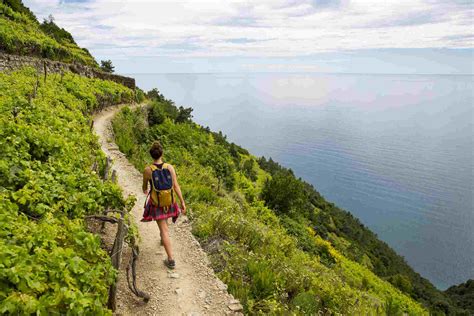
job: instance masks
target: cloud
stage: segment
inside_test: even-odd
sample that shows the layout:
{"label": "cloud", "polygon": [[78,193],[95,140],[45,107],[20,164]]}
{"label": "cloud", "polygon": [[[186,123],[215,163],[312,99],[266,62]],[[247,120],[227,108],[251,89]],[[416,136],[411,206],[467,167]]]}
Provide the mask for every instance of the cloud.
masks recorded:
{"label": "cloud", "polygon": [[322,52],[351,51],[370,49],[427,48],[472,48],[472,16],[474,9],[473,1],[412,0],[390,1],[356,0],[265,0],[254,2],[239,0],[220,1],[214,0],[182,0],[174,1],[156,0],[24,0],[40,19],[53,13],[57,23],[71,32],[79,44],[90,49],[94,55],[112,58],[131,58],[143,56],[220,57],[230,56],[279,57],[304,56]]}
{"label": "cloud", "polygon": [[259,41],[255,39],[243,38],[230,38],[232,39],[228,39],[225,41],[232,43],[239,44],[254,43]]}
{"label": "cloud", "polygon": [[408,26],[412,26],[437,23],[443,21],[444,17],[443,15],[436,15],[431,12],[427,11],[421,11],[417,12],[411,12],[405,15],[401,16],[396,15],[378,20],[371,21],[369,24],[363,25],[364,28],[387,28]]}
{"label": "cloud", "polygon": [[316,8],[325,8],[329,7],[336,8],[348,3],[348,1],[342,0],[310,0],[311,4]]}
{"label": "cloud", "polygon": [[89,0],[61,0],[60,3],[85,3],[91,1]]}

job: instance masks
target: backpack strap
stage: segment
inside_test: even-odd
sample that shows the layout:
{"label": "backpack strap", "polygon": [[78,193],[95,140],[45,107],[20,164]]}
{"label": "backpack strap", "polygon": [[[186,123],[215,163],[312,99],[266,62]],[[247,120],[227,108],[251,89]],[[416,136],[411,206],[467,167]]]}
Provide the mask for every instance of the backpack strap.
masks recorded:
{"label": "backpack strap", "polygon": [[[172,187],[171,190],[171,195],[172,203],[176,202],[175,201],[174,196],[174,187]],[[168,169],[169,172],[168,166],[169,168],[170,164],[166,163],[163,163],[162,169],[163,168],[164,170],[164,168]]]}
{"label": "backpack strap", "polygon": [[152,178],[150,180],[152,189],[156,191],[156,188],[154,186],[153,176],[153,172],[156,170],[158,170],[158,167],[156,165],[152,164],[148,167],[150,167],[152,174]]}

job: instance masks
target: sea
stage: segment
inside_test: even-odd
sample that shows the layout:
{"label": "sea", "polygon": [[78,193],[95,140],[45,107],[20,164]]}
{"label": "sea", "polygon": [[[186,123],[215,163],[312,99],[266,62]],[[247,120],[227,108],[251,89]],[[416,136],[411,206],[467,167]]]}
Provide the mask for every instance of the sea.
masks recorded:
{"label": "sea", "polygon": [[270,157],[294,171],[297,176],[312,184],[325,198],[354,215],[399,253],[419,273],[440,289],[474,278],[474,173],[474,75],[401,75],[282,73],[208,73],[202,74],[131,74],[143,90],[155,88],[178,105],[192,107],[195,122],[227,135],[228,139],[246,148],[254,155]]}

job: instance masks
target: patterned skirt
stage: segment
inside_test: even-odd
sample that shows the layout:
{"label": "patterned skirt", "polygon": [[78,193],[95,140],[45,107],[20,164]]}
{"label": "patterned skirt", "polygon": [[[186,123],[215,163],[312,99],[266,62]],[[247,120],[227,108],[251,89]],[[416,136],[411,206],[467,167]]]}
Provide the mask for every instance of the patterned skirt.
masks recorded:
{"label": "patterned skirt", "polygon": [[174,203],[167,209],[153,205],[151,199],[148,199],[145,205],[144,210],[143,217],[141,220],[142,222],[146,222],[165,219],[172,217],[174,222],[179,217],[180,211],[178,204]]}

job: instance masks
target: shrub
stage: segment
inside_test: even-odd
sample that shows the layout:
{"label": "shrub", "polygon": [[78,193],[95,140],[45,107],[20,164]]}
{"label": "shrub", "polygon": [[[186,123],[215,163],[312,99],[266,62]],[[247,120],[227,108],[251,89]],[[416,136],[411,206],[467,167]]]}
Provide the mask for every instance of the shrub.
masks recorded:
{"label": "shrub", "polygon": [[158,103],[152,103],[148,108],[148,124],[151,126],[159,124],[162,124],[166,118],[166,114],[164,110],[160,104]]}

